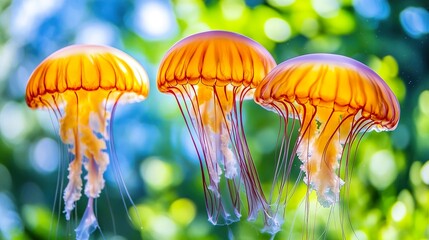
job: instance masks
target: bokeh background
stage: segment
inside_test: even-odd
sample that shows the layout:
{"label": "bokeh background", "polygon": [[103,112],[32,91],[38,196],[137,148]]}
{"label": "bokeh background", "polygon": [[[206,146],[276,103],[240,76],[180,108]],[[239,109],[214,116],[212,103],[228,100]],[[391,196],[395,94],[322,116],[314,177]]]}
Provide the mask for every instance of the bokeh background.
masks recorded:
{"label": "bokeh background", "polygon": [[[198,161],[180,113],[172,96],[160,94],[156,87],[156,74],[159,62],[167,50],[177,41],[191,34],[212,29],[228,30],[243,34],[259,42],[270,51],[278,63],[290,58],[307,53],[324,52],[340,54],[354,58],[368,65],[385,79],[401,103],[401,120],[395,132],[369,133],[364,136],[355,159],[347,214],[353,227],[345,227],[345,238],[354,239],[429,239],[429,2],[420,0],[223,0],[178,0],[174,1],[154,0],[133,1],[129,0],[0,0],[0,239],[50,239],[73,239],[77,220],[66,222],[58,204],[59,193],[57,189],[58,176],[64,177],[64,157],[60,141],[55,131],[48,111],[30,110],[24,100],[26,84],[31,73],[42,60],[53,52],[68,45],[79,43],[92,43],[108,45],[121,49],[137,59],[148,71],[151,82],[151,94],[145,102],[119,106],[114,121],[114,136],[122,172],[141,219],[141,228],[137,227],[135,213],[127,200],[125,208],[111,170],[106,173],[107,187],[97,204],[97,213],[102,231],[96,231],[92,239],[228,239],[268,239],[268,235],[259,232],[260,222],[249,223],[244,220],[229,226],[213,226],[207,221]],[[245,126],[250,149],[264,185],[271,185],[272,171],[269,167],[274,164],[278,117],[249,101],[245,106]],[[329,212],[320,210],[315,238],[337,239],[341,237],[341,227],[324,228]],[[304,221],[298,216],[294,226],[289,219],[276,239],[287,239],[302,227]],[[87,201],[83,200],[78,205],[77,215],[81,215]],[[306,187],[301,182],[298,192]],[[132,220],[127,218],[127,207]]]}

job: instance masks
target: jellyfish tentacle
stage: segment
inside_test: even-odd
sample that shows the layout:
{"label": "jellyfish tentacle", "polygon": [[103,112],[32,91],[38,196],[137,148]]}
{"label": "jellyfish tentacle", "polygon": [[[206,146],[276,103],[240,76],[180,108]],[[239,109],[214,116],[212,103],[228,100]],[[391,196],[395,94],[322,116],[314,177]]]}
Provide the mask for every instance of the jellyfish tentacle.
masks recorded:
{"label": "jellyfish tentacle", "polygon": [[[142,219],[136,205],[131,197],[131,195],[126,186],[124,178],[121,171],[119,162],[114,143],[113,132],[114,132],[113,127],[115,126],[111,123],[111,119],[114,119],[114,117],[119,101],[123,95],[123,93],[117,94],[112,94],[111,90],[108,94],[107,101],[104,102],[104,117],[100,119],[107,119],[109,119],[105,122],[106,126],[106,134],[105,141],[110,153],[111,162],[113,166],[113,171],[115,180],[117,184],[120,195],[129,220],[132,221],[124,196],[126,196],[136,214],[137,218],[139,222],[139,226],[142,226]],[[112,209],[110,209],[112,218],[113,219]],[[115,232],[116,232],[114,224],[113,226]],[[108,203],[110,207],[110,203],[108,202]],[[109,116],[108,118],[105,116]],[[106,193],[107,195],[107,188]]]}
{"label": "jellyfish tentacle", "polygon": [[76,234],[76,240],[88,240],[91,233],[93,232],[99,227],[97,219],[94,213],[94,205],[93,207],[94,198],[88,198],[88,203],[81,221],[80,222],[78,226],[75,230]]}
{"label": "jellyfish tentacle", "polygon": [[[79,200],[81,196],[82,184],[81,173],[82,175],[82,162],[80,139],[79,137],[80,133],[79,124],[74,125],[74,123],[78,121],[79,117],[79,102],[76,94],[76,104],[69,104],[65,106],[63,116],[60,120],[60,137],[63,142],[69,146],[68,149],[69,153],[73,156],[73,160],[69,163],[68,171],[69,171],[68,179],[69,181],[64,191],[63,197],[65,206],[64,211],[67,220],[70,220],[70,212],[75,208],[75,202]],[[71,96],[72,99],[75,96]]]}
{"label": "jellyfish tentacle", "polygon": [[[224,101],[233,101],[227,105],[232,107],[227,108],[222,112],[229,136],[230,152],[234,152],[237,156],[234,160],[235,161],[239,171],[239,175],[246,191],[248,208],[248,221],[254,221],[261,210],[264,218],[265,225],[262,231],[274,234],[280,230],[281,221],[276,214],[274,214],[267,201],[263,192],[262,187],[259,181],[259,177],[250,152],[244,130],[243,121],[243,107],[242,103],[249,93],[254,91],[248,87],[238,86],[233,86],[228,95],[227,88],[223,88],[223,97],[219,98],[219,105],[224,107],[225,103],[221,103],[222,99],[227,99]],[[219,91],[215,91],[215,94],[219,95]],[[238,177],[236,181],[240,181]]]}
{"label": "jellyfish tentacle", "polygon": [[[303,238],[314,238],[316,227],[316,212],[310,214],[310,193],[315,190],[320,204],[325,207],[332,206],[338,202],[341,194],[348,194],[350,185],[346,185],[346,190],[340,192],[340,188],[343,183],[342,178],[348,181],[351,175],[353,164],[350,160],[352,151],[356,149],[363,135],[359,138],[359,134],[374,130],[378,131],[395,129],[399,119],[399,106],[398,101],[385,82],[374,72],[363,64],[347,57],[330,54],[310,54],[288,60],[280,64],[270,72],[256,89],[254,100],[267,109],[277,111],[282,118],[295,118],[299,120],[301,126],[298,135],[296,154],[302,163],[299,179],[304,175],[304,181],[308,186],[305,199],[305,228],[303,232]],[[274,173],[275,179],[273,184],[282,185],[284,179],[277,176],[284,165],[278,162]],[[282,108],[282,104],[298,107],[298,114],[294,116],[288,116],[287,106]],[[279,148],[284,154],[289,155],[288,148],[284,148],[283,141]],[[291,122],[285,119],[285,124],[290,126]],[[287,171],[282,173],[288,177]],[[346,234],[343,230],[343,239]],[[290,160],[295,153],[292,152]],[[345,218],[341,218],[342,224]]]}
{"label": "jellyfish tentacle", "polygon": [[[144,69],[130,56],[116,49],[104,46],[86,45],[74,45],[57,51],[44,60],[33,72],[28,82],[25,97],[27,105],[31,108],[51,108],[59,121],[59,135],[61,140],[67,148],[68,160],[68,183],[63,193],[64,205],[64,211],[67,220],[70,220],[70,213],[75,207],[75,202],[81,198],[82,193],[82,172],[84,167],[87,172],[84,194],[90,199],[83,218],[76,231],[77,239],[88,239],[91,232],[98,226],[93,209],[93,200],[98,198],[105,184],[103,176],[109,162],[109,150],[106,145],[110,137],[107,133],[107,126],[110,122],[110,97],[119,97],[126,94],[125,102],[132,100],[138,101],[146,98],[149,90],[148,78]],[[58,181],[57,188],[62,188],[63,182]],[[62,169],[58,178],[63,175]]]}
{"label": "jellyfish tentacle", "polygon": [[[209,175],[212,175],[211,170],[215,171],[214,178],[216,184],[212,186],[219,199],[223,213],[227,222],[232,221],[228,208],[232,207],[234,218],[238,218],[241,216],[240,209],[240,203],[238,199],[239,195],[239,176],[237,160],[231,148],[233,147],[230,138],[229,130],[231,127],[231,120],[227,115],[230,110],[228,102],[232,97],[230,92],[220,90],[218,92],[216,86],[212,87],[198,86],[199,95],[205,95],[211,97],[199,99],[199,114],[201,114],[201,126],[205,135],[207,134],[212,141],[205,146],[211,146],[206,149],[210,158],[206,158],[208,164],[214,165],[209,169]],[[224,189],[220,183],[222,171],[226,178],[226,189]],[[227,191],[229,198],[222,198],[221,192]],[[213,113],[212,118],[210,113]]]}
{"label": "jellyfish tentacle", "polygon": [[[343,146],[343,153],[341,154],[344,158],[340,161],[339,170],[344,169],[343,177],[345,182],[350,182],[352,175],[354,164],[351,160],[356,159],[357,149],[362,138],[363,138],[364,134],[358,135],[361,129],[357,129],[355,130],[354,126],[356,121],[354,118],[354,114],[352,111],[348,111],[348,114],[345,118],[343,115],[339,129],[340,142]],[[350,216],[347,211],[349,208],[349,202],[350,184],[345,184],[344,188],[345,188],[340,198],[345,200],[343,205],[341,206],[339,220],[340,218],[340,223],[343,227],[346,218],[350,226],[352,222]],[[354,146],[354,157],[350,156]],[[342,233],[344,237],[344,229],[342,229]],[[354,144],[356,141],[357,138],[357,144]],[[343,163],[345,166],[343,167]],[[341,171],[340,174],[341,177]]]}
{"label": "jellyfish tentacle", "polygon": [[[222,204],[219,198],[220,194],[216,190],[216,182],[211,174],[216,174],[213,170],[213,166],[209,160],[211,158],[206,154],[210,151],[204,149],[211,143],[206,141],[207,137],[201,119],[201,113],[199,107],[199,99],[191,97],[196,95],[196,91],[193,86],[187,87],[180,85],[171,90],[177,102],[181,113],[182,114],[187,128],[190,133],[192,142],[196,150],[199,162],[200,162],[200,168],[202,175],[202,181],[207,212],[209,221],[214,224],[216,224],[220,215],[227,217],[223,209]],[[205,144],[197,145],[195,141],[198,141]],[[187,99],[191,99],[191,101],[187,101]],[[207,169],[203,169],[205,165]],[[201,150],[198,146],[202,148]]]}
{"label": "jellyfish tentacle", "polygon": [[[276,149],[280,149],[279,154],[276,153],[275,159],[277,159],[272,182],[269,198],[269,202],[273,207],[275,209],[274,212],[278,212],[279,203],[281,202],[283,188],[285,184],[284,180],[286,176],[280,175],[280,174],[287,161],[288,154],[286,154],[288,146],[288,141],[284,140],[287,132],[286,130],[288,119],[286,116],[285,118],[281,109],[282,107],[274,103],[274,108],[279,114],[279,115],[284,117],[279,117],[279,130],[278,134],[277,139]],[[278,194],[275,193],[275,191],[278,187]],[[276,183],[280,181],[280,187]],[[278,180],[279,176],[281,177],[281,180]]]}
{"label": "jellyfish tentacle", "polygon": [[[179,104],[181,111],[184,116],[186,125],[191,133],[195,130],[196,136],[191,135],[194,140],[195,136],[201,144],[201,149],[196,147],[197,151],[202,150],[200,161],[204,161],[204,166],[206,166],[208,181],[203,180],[203,184],[207,190],[205,190],[206,202],[210,221],[217,221],[218,216],[223,216],[227,223],[241,216],[240,209],[239,190],[240,174],[237,170],[238,164],[234,154],[235,148],[231,142],[232,137],[229,132],[233,125],[231,122],[231,117],[226,111],[230,112],[229,107],[222,107],[226,103],[220,104],[220,102],[229,101],[233,98],[229,92],[219,91],[215,94],[215,90],[203,85],[185,87],[180,85],[180,95],[176,99],[179,103],[183,101],[183,107]],[[202,94],[208,91],[207,97],[195,98],[196,94]],[[221,183],[221,174],[223,174],[223,169],[226,177],[225,184]],[[222,197],[222,191],[227,191],[229,198]],[[228,209],[230,205],[232,207],[234,218]],[[224,185],[227,190],[222,190]],[[204,178],[205,177],[204,170],[202,170]]]}
{"label": "jellyfish tentacle", "polygon": [[[280,116],[280,126],[278,139],[281,135],[280,145],[279,149],[280,149],[276,164],[272,186],[270,196],[271,199],[270,202],[274,204],[276,214],[281,210],[280,203],[286,205],[291,194],[289,191],[287,183],[289,179],[290,175],[292,169],[293,161],[296,155],[297,149],[299,146],[298,142],[292,142],[290,135],[296,131],[300,131],[296,127],[295,115],[299,117],[297,108],[291,104],[283,103],[275,104],[274,108]],[[273,202],[272,198],[275,188],[276,182],[279,182],[277,199]],[[289,124],[291,125],[289,134],[288,129]],[[292,121],[289,120],[289,116],[292,116]]]}
{"label": "jellyfish tentacle", "polygon": [[171,48],[162,61],[158,73],[158,89],[162,92],[167,92],[175,95],[176,100],[182,98],[178,103],[186,122],[200,161],[204,180],[206,204],[210,218],[222,216],[227,223],[238,220],[241,216],[241,202],[240,189],[243,185],[248,206],[248,220],[254,220],[261,209],[266,216],[270,211],[261,188],[257,174],[245,139],[241,116],[242,112],[241,101],[252,97],[253,92],[248,89],[255,88],[270,69],[274,67],[275,61],[265,49],[254,41],[233,33],[221,31],[211,31],[194,35],[184,39]]}
{"label": "jellyfish tentacle", "polygon": [[[217,87],[214,87],[214,93],[217,97],[222,113],[223,120],[226,134],[224,142],[221,146],[224,150],[224,157],[230,163],[225,166],[225,176],[228,178],[238,177],[240,175],[244,184],[247,195],[249,214],[248,219],[253,221],[256,217],[258,212],[262,207],[268,213],[267,206],[262,206],[265,201],[259,182],[260,181],[254,180],[258,178],[250,153],[248,149],[241,117],[237,117],[237,111],[240,111],[239,116],[241,116],[242,105],[237,102],[235,96],[244,97],[247,91],[241,87],[239,88],[233,87],[232,91],[227,92],[227,88],[224,88],[217,92]],[[238,158],[237,159],[233,153],[234,150]],[[238,192],[235,188],[233,191]],[[238,205],[235,209],[239,209]],[[239,101],[242,102],[243,98]]]}
{"label": "jellyfish tentacle", "polygon": [[223,153],[226,180],[232,184],[228,185],[231,198],[236,216],[241,217],[240,207],[241,209],[240,194],[240,178],[245,178],[245,176],[242,172],[242,165],[239,160],[243,158],[243,151],[241,145],[239,144],[241,139],[237,135],[237,118],[232,113],[237,110],[235,103],[236,89],[234,86],[232,91],[227,90],[232,87],[229,86],[222,88],[214,86],[213,91],[216,97],[223,121],[221,122],[222,128],[221,134],[223,135],[222,138],[221,150]]}
{"label": "jellyfish tentacle", "polygon": [[[64,160],[62,155],[60,160],[58,164],[59,164],[56,183],[54,199],[54,203],[51,209],[51,220],[55,219],[54,215],[57,215],[56,226],[55,233],[53,233],[54,229],[53,229],[55,224],[54,221],[51,221],[49,233],[49,236],[57,236],[59,228],[60,214],[55,213],[61,213],[62,203],[62,197],[64,185],[64,178],[67,167]],[[53,115],[55,116],[55,119],[62,119],[62,114],[58,106],[56,98],[58,96],[52,95],[50,101],[45,101],[43,98],[39,97],[39,101],[45,106],[49,109],[49,113],[50,119],[53,129],[55,129],[55,132],[59,132],[58,127],[55,123]],[[67,146],[60,144],[61,139],[56,138],[57,142],[60,147],[60,153],[64,153]]]}

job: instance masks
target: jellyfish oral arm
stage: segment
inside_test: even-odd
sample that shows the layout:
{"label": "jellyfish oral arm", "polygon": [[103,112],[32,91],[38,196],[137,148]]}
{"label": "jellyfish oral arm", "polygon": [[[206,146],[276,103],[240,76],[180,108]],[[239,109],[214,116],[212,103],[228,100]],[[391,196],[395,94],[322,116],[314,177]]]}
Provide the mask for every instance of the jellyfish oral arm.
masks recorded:
{"label": "jellyfish oral arm", "polygon": [[78,240],[82,240],[89,239],[90,234],[98,227],[98,223],[96,218],[93,212],[94,212],[93,207],[93,203],[94,199],[89,197],[88,201],[88,205],[87,206],[84,214],[82,220],[79,225],[75,230],[76,234],[76,239]]}
{"label": "jellyfish oral arm", "polygon": [[69,181],[64,191],[64,195],[63,195],[65,207],[64,208],[64,212],[67,220],[70,220],[70,214],[72,210],[73,210],[75,206],[75,202],[79,200],[81,196],[82,185],[81,172],[82,174],[81,161],[78,159],[74,159],[69,165],[68,169],[69,173],[68,178]]}
{"label": "jellyfish oral arm", "polygon": [[[208,164],[208,166],[215,164],[218,167],[208,167],[212,169],[213,176],[217,176],[213,170],[220,170],[219,164],[225,167],[225,177],[232,179],[238,175],[238,162],[232,150],[231,137],[230,131],[231,127],[231,121],[229,117],[231,110],[230,103],[228,103],[228,99],[232,99],[231,92],[228,93],[223,91],[216,91],[216,88],[211,88],[200,86],[198,88],[198,96],[208,96],[212,95],[212,98],[206,99],[200,98],[198,102],[194,99],[194,105],[200,104],[198,113],[201,114],[202,122],[206,131],[207,132],[212,149],[217,149],[217,152],[213,152],[211,158],[220,160]],[[219,179],[219,175],[215,178]],[[219,182],[219,180],[215,180],[215,182]]]}
{"label": "jellyfish oral arm", "polygon": [[303,119],[302,126],[303,133],[301,137],[298,149],[298,156],[303,163],[300,169],[306,173],[304,180],[309,187],[317,192],[318,200],[321,205],[325,207],[331,206],[339,201],[339,195],[340,189],[344,182],[338,175],[337,171],[339,167],[339,161],[341,160],[343,151],[343,144],[348,135],[344,133],[340,134],[340,130],[347,129],[347,126],[340,128],[341,125],[351,125],[350,118],[344,118],[342,113],[333,111],[319,106],[316,110],[307,112]]}
{"label": "jellyfish oral arm", "polygon": [[222,128],[220,139],[221,137],[221,151],[224,158],[224,163],[223,163],[225,170],[225,177],[229,179],[233,179],[239,175],[238,161],[230,148],[230,135],[227,130],[227,129],[224,125]]}
{"label": "jellyfish oral arm", "polygon": [[64,211],[67,220],[70,220],[70,214],[75,206],[75,202],[79,200],[81,196],[82,184],[81,173],[82,175],[82,160],[80,152],[79,131],[78,126],[74,124],[77,122],[78,116],[77,114],[73,114],[73,107],[69,105],[65,105],[64,113],[60,121],[60,135],[61,139],[68,147],[68,151],[70,155],[73,159],[69,162],[68,173],[69,171],[68,179],[69,181],[64,191],[63,197],[65,206]]}
{"label": "jellyfish oral arm", "polygon": [[68,166],[69,173],[68,177],[69,181],[63,195],[65,206],[64,212],[67,220],[70,220],[70,213],[75,207],[75,203],[81,198],[82,184],[82,169],[84,168],[87,173],[85,177],[86,182],[84,193],[89,198],[87,207],[76,232],[78,239],[88,239],[91,232],[95,230],[98,225],[95,216],[93,206],[93,200],[98,198],[105,184],[103,175],[109,163],[109,156],[106,141],[108,140],[107,125],[110,120],[105,118],[110,118],[110,110],[105,108],[105,100],[108,93],[102,94],[89,94],[79,90],[76,94],[64,94],[64,98],[68,98],[67,103],[63,108],[60,121],[60,134],[61,140],[70,147],[68,147],[69,155],[73,157]]}

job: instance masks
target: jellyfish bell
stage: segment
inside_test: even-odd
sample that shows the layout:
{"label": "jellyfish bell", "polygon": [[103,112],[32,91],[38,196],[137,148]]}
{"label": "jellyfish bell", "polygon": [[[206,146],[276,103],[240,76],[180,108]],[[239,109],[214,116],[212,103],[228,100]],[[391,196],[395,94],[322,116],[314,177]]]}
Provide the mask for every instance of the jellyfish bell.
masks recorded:
{"label": "jellyfish bell", "polygon": [[[261,210],[265,215],[266,232],[275,232],[279,230],[269,214],[269,207],[266,202],[251,155],[246,142],[242,119],[242,102],[246,99],[252,98],[255,88],[265,76],[276,64],[269,52],[259,44],[248,38],[231,32],[221,31],[208,31],[189,36],[176,43],[166,54],[161,62],[158,73],[157,80],[158,89],[162,92],[174,95],[184,118],[197,152],[201,166],[206,206],[210,221],[215,225],[221,217],[226,223],[238,220],[241,216],[240,203],[245,199],[248,206],[248,219],[253,221]],[[240,196],[240,188],[243,184],[246,195],[246,199]]]}
{"label": "jellyfish bell", "polygon": [[83,184],[81,176],[84,168],[86,172],[84,193],[88,198],[87,207],[79,225],[75,230],[77,239],[88,239],[90,235],[98,226],[93,207],[93,200],[98,198],[105,184],[103,176],[111,160],[117,157],[113,151],[113,142],[111,128],[111,121],[118,102],[141,101],[147,97],[149,90],[148,77],[141,65],[130,56],[119,50],[110,47],[94,45],[74,45],[64,48],[47,57],[34,71],[28,81],[26,92],[26,103],[31,108],[46,108],[53,111],[59,122],[59,137],[67,147],[69,159],[69,169],[68,182],[63,194],[65,216],[69,221],[71,212],[80,198]]}
{"label": "jellyfish bell", "polygon": [[[341,167],[345,168],[344,176],[348,176],[350,156],[354,142],[359,142],[358,133],[362,132],[394,130],[398,124],[400,112],[398,100],[385,82],[374,72],[364,64],[347,57],[331,54],[309,54],[285,61],[274,68],[257,87],[254,96],[255,101],[262,106],[279,114],[283,118],[284,130],[289,126],[290,132],[285,131],[282,144],[283,150],[275,175],[275,181],[279,187],[272,190],[280,192],[271,195],[278,197],[270,201],[286,205],[288,191],[286,182],[289,178],[295,156],[302,162],[301,169],[305,174],[304,179],[309,188],[308,192],[316,190],[318,201],[324,207],[334,206],[340,199],[340,189],[344,182],[340,177]],[[296,142],[291,141],[292,131],[296,131],[299,136]]]}

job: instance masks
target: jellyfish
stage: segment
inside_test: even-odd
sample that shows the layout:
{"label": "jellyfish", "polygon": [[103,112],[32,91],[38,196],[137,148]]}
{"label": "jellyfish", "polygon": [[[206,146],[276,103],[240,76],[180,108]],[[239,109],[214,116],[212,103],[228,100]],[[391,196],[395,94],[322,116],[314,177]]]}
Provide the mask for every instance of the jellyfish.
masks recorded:
{"label": "jellyfish", "polygon": [[[196,34],[183,39],[174,45],[166,54],[160,64],[157,79],[158,89],[162,92],[174,95],[191,136],[192,142],[196,149],[201,168],[204,193],[209,221],[215,224],[227,224],[238,220],[241,216],[241,200],[247,200],[248,220],[255,220],[259,212],[263,212],[265,220],[265,232],[277,232],[275,221],[269,214],[270,210],[267,204],[251,154],[247,145],[243,124],[242,109],[243,101],[253,97],[254,89],[264,77],[276,64],[269,52],[259,44],[248,38],[235,33],[223,31],[209,31]],[[241,196],[241,188],[245,189],[246,199]],[[223,221],[218,222],[219,218]]]}
{"label": "jellyfish", "polygon": [[[325,207],[331,207],[340,201],[340,189],[345,182],[340,177],[345,175],[346,181],[350,174],[350,158],[358,146],[364,133],[374,130],[378,132],[394,130],[398,124],[400,112],[398,101],[386,83],[374,72],[362,63],[347,57],[331,54],[309,54],[287,60],[274,68],[257,87],[254,96],[254,100],[266,109],[276,112],[282,120],[280,152],[274,175],[274,181],[270,196],[269,202],[278,206],[279,211],[285,207],[293,189],[287,183],[290,177],[295,156],[301,161],[301,172],[305,175],[303,179],[307,186],[307,197],[313,189],[316,193],[318,202]],[[294,132],[299,136],[293,141]],[[345,172],[341,175],[341,168]]]}
{"label": "jellyfish", "polygon": [[35,69],[29,79],[26,91],[26,102],[29,107],[35,109],[42,108],[52,110],[59,123],[59,137],[66,147],[68,154],[68,183],[63,193],[65,219],[70,220],[71,213],[82,194],[83,182],[81,175],[85,174],[84,178],[85,182],[84,193],[88,199],[87,207],[79,224],[75,230],[77,239],[88,239],[90,234],[99,227],[94,211],[94,199],[98,198],[105,185],[104,174],[111,160],[114,168],[118,171],[117,161],[113,143],[111,122],[118,103],[144,100],[148,96],[149,87],[147,74],[141,65],[130,56],[119,50],[110,47],[93,45],[72,45],[59,50],[48,57]]}

